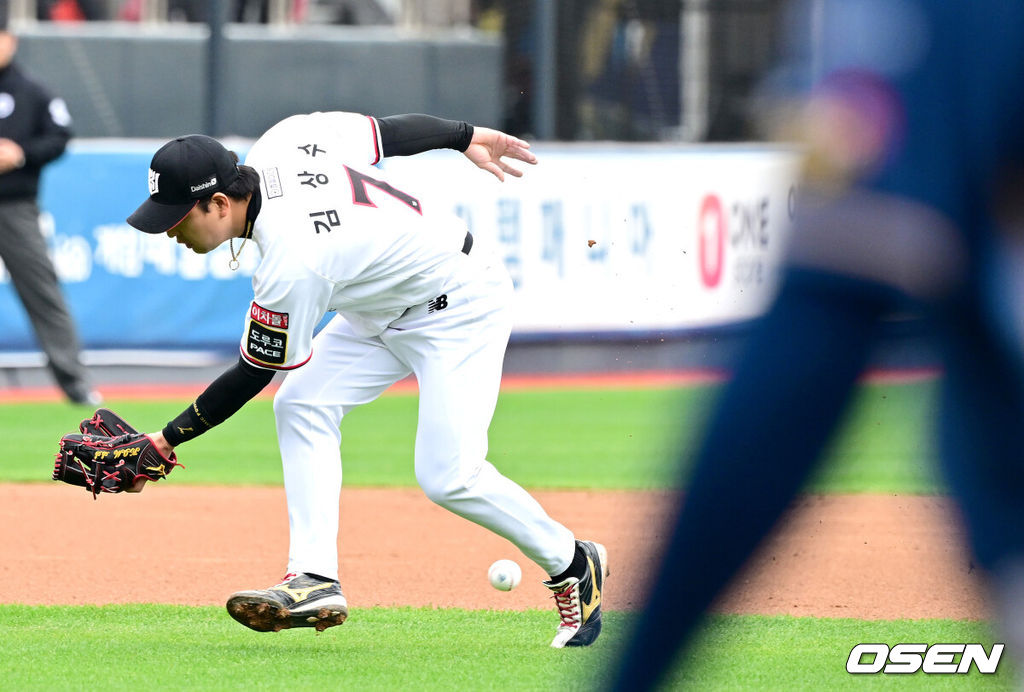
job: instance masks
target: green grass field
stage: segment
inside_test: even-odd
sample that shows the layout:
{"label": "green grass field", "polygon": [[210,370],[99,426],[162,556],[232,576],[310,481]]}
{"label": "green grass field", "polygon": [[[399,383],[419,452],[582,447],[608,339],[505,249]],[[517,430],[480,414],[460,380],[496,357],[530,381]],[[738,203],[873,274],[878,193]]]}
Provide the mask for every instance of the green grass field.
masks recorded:
{"label": "green grass field", "polygon": [[[714,385],[674,389],[547,390],[503,392],[490,431],[490,460],[512,479],[529,488],[653,489],[680,486],[683,473],[677,460],[690,445],[718,389]],[[926,428],[934,385],[928,382],[903,385],[867,385],[862,387],[849,422],[831,454],[832,460],[809,486],[813,492],[870,492],[935,493],[941,488],[932,468]],[[280,484],[282,479],[270,400],[253,401],[214,431],[191,442],[180,451],[187,470],[174,472],[175,484]],[[348,486],[415,486],[412,459],[417,400],[414,395],[388,395],[351,413],[342,423],[345,482]],[[0,404],[0,433],[5,442],[0,453],[0,482],[49,481],[50,468],[39,459],[52,459],[60,435],[74,428],[88,410],[63,403]],[[158,430],[189,403],[185,400],[133,401],[107,403],[143,430]]]}
{"label": "green grass field", "polygon": [[[584,649],[552,651],[547,645],[552,615],[546,611],[504,612],[398,608],[361,610],[358,617],[316,636],[311,630],[290,630],[275,634],[256,634],[238,626],[219,607],[123,606],[56,608],[5,606],[0,612],[4,632],[0,673],[4,690],[101,689],[234,690],[238,689],[455,690],[595,690],[608,680],[608,663],[624,642],[633,618],[632,614],[609,612],[600,645]],[[866,622],[846,619],[717,616],[712,621],[690,655],[680,661],[667,687],[706,690],[766,689],[770,690],[881,689],[1007,689],[1006,674],[939,677],[909,676],[849,676],[843,667],[854,644],[863,641],[991,641],[984,625],[947,621]]]}
{"label": "green grass field", "polygon": [[[36,607],[9,605],[0,608],[0,689],[267,689],[600,690],[607,668],[630,630],[632,613],[609,612],[600,644],[587,650],[555,651],[547,648],[554,616],[546,610],[518,613],[423,609],[362,609],[343,626],[315,635],[310,629],[259,635],[238,626],[219,609],[144,605],[97,607]],[[703,386],[676,390],[514,391],[503,393],[491,432],[491,459],[505,473],[529,488],[678,488],[683,473],[676,461],[690,445],[718,388]],[[717,690],[894,688],[1010,689],[1008,665],[996,676],[851,676],[845,672],[846,657],[857,642],[993,642],[985,624],[948,621],[873,621],[780,617],[716,616],[686,659],[679,661],[668,687]],[[831,493],[940,493],[943,489],[933,470],[927,423],[933,403],[934,383],[863,386],[846,427],[808,491]],[[188,470],[175,472],[171,482],[186,484],[279,484],[281,480],[270,401],[256,401],[213,432],[181,449]],[[411,454],[416,414],[416,397],[393,394],[353,413],[342,425],[346,485],[413,486]],[[0,405],[0,482],[47,482],[56,439],[75,425],[85,412],[68,404]],[[108,404],[146,429],[158,429],[188,401],[112,401]]]}

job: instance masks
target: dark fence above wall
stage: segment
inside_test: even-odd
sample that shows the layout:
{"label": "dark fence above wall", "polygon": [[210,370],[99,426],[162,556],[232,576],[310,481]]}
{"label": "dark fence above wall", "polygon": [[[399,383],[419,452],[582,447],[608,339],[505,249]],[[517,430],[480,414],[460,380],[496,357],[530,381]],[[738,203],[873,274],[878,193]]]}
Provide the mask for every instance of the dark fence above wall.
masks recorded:
{"label": "dark fence above wall", "polygon": [[[288,28],[229,24],[225,30],[224,71],[220,81],[225,133],[252,138],[286,115],[317,110],[345,110],[381,115],[405,112],[424,112],[499,128],[503,117],[502,42],[495,35],[464,29],[416,36],[381,27],[296,26]],[[205,131],[208,93],[207,29],[204,25],[170,24],[153,25],[92,22],[75,25],[39,24],[19,30],[20,44],[17,61],[68,102],[77,137],[171,137],[184,133]]]}

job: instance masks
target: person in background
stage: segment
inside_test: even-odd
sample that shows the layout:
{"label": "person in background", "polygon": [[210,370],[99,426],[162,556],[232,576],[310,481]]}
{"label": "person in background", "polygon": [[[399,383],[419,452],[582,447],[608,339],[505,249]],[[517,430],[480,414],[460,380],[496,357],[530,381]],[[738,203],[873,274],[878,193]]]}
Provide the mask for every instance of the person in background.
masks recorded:
{"label": "person in background", "polygon": [[7,3],[0,3],[0,152],[0,258],[26,311],[54,378],[70,401],[95,406],[102,403],[102,397],[93,387],[81,361],[78,335],[62,292],[40,228],[37,197],[42,168],[62,154],[71,136],[71,117],[63,100],[50,94],[47,89],[24,73],[14,61],[19,39],[7,28]]}
{"label": "person in background", "polygon": [[75,22],[84,20],[93,21],[102,21],[111,19],[108,3],[104,0],[37,0],[36,7],[36,18],[41,21]]}

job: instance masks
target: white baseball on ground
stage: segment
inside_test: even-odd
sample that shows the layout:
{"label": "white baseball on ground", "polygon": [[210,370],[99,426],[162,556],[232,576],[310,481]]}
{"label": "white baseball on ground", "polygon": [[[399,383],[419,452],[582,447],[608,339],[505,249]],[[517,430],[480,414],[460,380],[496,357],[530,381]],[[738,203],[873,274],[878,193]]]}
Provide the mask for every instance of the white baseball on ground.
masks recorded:
{"label": "white baseball on ground", "polygon": [[503,591],[509,591],[514,588],[520,583],[522,576],[522,572],[520,566],[514,561],[506,559],[501,559],[494,562],[488,570],[488,578],[491,585],[496,589]]}

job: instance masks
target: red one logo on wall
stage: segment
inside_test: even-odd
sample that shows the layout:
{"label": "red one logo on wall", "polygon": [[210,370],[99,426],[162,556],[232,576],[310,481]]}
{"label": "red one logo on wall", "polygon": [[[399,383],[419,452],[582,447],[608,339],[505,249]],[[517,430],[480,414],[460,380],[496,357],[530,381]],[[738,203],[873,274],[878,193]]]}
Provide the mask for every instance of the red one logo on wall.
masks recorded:
{"label": "red one logo on wall", "polygon": [[697,227],[698,241],[698,259],[701,279],[704,286],[708,288],[715,288],[720,283],[723,273],[725,261],[726,220],[719,197],[713,194],[707,194],[702,201],[699,214]]}

